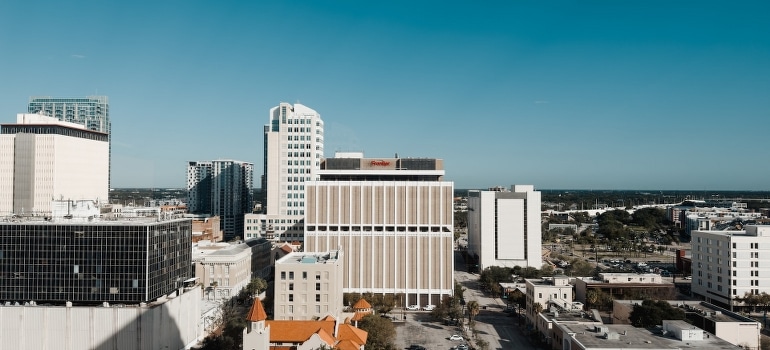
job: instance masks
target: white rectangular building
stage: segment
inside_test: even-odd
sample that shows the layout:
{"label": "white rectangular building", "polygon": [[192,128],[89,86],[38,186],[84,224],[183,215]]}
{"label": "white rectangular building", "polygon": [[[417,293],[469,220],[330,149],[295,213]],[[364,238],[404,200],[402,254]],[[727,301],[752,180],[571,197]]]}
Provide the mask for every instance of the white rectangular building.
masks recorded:
{"label": "white rectangular building", "polygon": [[89,200],[106,203],[109,195],[109,137],[107,133],[87,129],[81,125],[38,114],[18,114],[16,124],[0,124],[0,215],[49,215],[52,200]]}
{"label": "white rectangular building", "polygon": [[758,294],[770,290],[770,226],[761,226],[747,225],[743,231],[692,231],[692,293],[715,305],[729,309],[742,305],[734,299],[742,297],[747,293]]}
{"label": "white rectangular building", "polygon": [[533,185],[513,185],[510,191],[481,191],[473,190],[468,193],[468,254],[478,266],[478,270],[482,270],[490,266],[511,267],[515,266],[541,268],[542,264],[541,249],[541,192],[535,191]]}

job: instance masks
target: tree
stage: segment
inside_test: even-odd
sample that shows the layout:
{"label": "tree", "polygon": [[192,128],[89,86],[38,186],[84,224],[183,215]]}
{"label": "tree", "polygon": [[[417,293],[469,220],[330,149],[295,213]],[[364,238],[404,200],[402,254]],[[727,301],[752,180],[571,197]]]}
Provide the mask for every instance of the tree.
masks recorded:
{"label": "tree", "polygon": [[489,343],[486,341],[482,339],[477,337],[475,340],[475,343],[480,350],[487,350],[489,346]]}
{"label": "tree", "polygon": [[244,289],[244,291],[249,298],[253,299],[263,291],[267,290],[269,284],[263,279],[258,277],[252,279],[247,285]]}
{"label": "tree", "polygon": [[480,306],[476,300],[471,300],[473,301],[468,302],[466,306],[468,310],[469,318],[470,321],[473,321],[474,319],[478,314],[480,310]]}
{"label": "tree", "polygon": [[683,310],[672,306],[666,301],[661,300],[655,301],[647,299],[640,304],[634,305],[633,310],[630,315],[630,320],[635,327],[651,327],[662,324],[662,320],[681,320],[685,319],[685,314]]}
{"label": "tree", "polygon": [[372,350],[391,350],[396,348],[393,342],[396,336],[396,332],[392,323],[389,319],[373,315],[366,315],[359,323],[359,328],[368,332],[367,340],[365,347]]}

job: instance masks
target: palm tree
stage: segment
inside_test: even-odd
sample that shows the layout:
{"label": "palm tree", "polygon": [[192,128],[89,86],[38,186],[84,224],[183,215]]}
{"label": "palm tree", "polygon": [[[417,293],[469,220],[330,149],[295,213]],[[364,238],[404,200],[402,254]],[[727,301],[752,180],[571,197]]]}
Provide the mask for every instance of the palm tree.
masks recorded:
{"label": "palm tree", "polygon": [[533,309],[536,315],[543,311],[543,305],[538,302],[537,302],[533,304]]}
{"label": "palm tree", "polygon": [[471,322],[475,317],[479,313],[480,307],[477,301],[473,300],[469,302],[466,305],[468,309],[469,319]]}

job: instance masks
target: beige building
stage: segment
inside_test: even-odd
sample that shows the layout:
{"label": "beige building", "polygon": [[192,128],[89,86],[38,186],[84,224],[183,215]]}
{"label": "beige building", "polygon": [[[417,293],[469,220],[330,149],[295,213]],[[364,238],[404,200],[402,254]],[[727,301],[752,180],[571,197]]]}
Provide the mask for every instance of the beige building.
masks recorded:
{"label": "beige building", "polygon": [[717,337],[705,334],[700,329],[680,320],[673,321],[663,320],[660,330],[637,328],[630,325],[597,325],[590,327],[584,324],[567,323],[555,325],[550,347],[555,350],[605,350],[627,349],[650,350],[690,349],[711,350],[740,350],[741,348]]}
{"label": "beige building", "polygon": [[642,274],[636,273],[601,273],[596,277],[579,277],[574,280],[576,300],[587,304],[587,296],[589,291],[594,290],[610,296],[614,299],[634,299],[639,298],[662,299],[676,298],[676,291],[674,283],[665,281],[659,274],[646,273]]}
{"label": "beige building", "polygon": [[571,285],[568,276],[562,276],[546,277],[539,279],[525,279],[526,289],[526,314],[529,325],[537,325],[539,312],[549,310],[549,306],[554,303],[571,307],[573,302],[573,286]]}
{"label": "beige building", "polygon": [[212,242],[219,242],[223,240],[223,234],[220,225],[220,220],[218,216],[202,216],[192,215],[192,223],[193,243],[204,240],[208,240]]}
{"label": "beige building", "polygon": [[90,130],[79,124],[60,121],[54,118],[38,114],[17,114],[17,124],[1,124],[0,129],[0,215],[16,214],[21,215],[46,215],[50,213],[52,200],[88,200],[107,203],[109,188],[109,134]]}
{"label": "beige building", "polygon": [[236,295],[255,277],[266,278],[270,270],[270,254],[271,244],[263,239],[256,239],[236,244],[224,243],[213,243],[209,241],[200,241],[193,246],[193,261],[195,268],[195,275],[205,288],[204,297],[210,300],[214,300],[232,297]]}
{"label": "beige building", "polygon": [[293,252],[276,261],[275,267],[274,298],[274,320],[312,320],[328,315],[339,317],[343,307],[343,301],[342,280],[339,278],[343,270],[343,251],[333,250],[323,253]]}
{"label": "beige building", "polygon": [[346,293],[374,293],[404,295],[404,305],[438,305],[442,297],[453,293],[453,182],[442,181],[444,173],[442,160],[426,158],[364,158],[362,153],[351,153],[324,160],[319,171],[320,180],[306,183],[305,243],[309,251],[324,251],[340,247],[346,254],[344,258],[343,289]]}

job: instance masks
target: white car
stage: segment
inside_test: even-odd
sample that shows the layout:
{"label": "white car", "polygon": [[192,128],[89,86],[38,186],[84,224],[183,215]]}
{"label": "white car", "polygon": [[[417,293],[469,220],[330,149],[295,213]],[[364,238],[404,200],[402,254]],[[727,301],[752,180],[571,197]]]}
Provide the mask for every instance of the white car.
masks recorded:
{"label": "white car", "polygon": [[406,309],[410,311],[417,311],[421,308],[417,305],[408,305]]}
{"label": "white car", "polygon": [[468,350],[468,346],[466,344],[462,344],[460,345],[459,345],[454,349],[459,350]]}
{"label": "white car", "polygon": [[449,340],[463,340],[463,337],[462,336],[457,334],[454,334],[449,337]]}
{"label": "white car", "polygon": [[437,307],[434,305],[425,305],[427,306],[423,307],[423,310],[428,311],[432,311]]}

